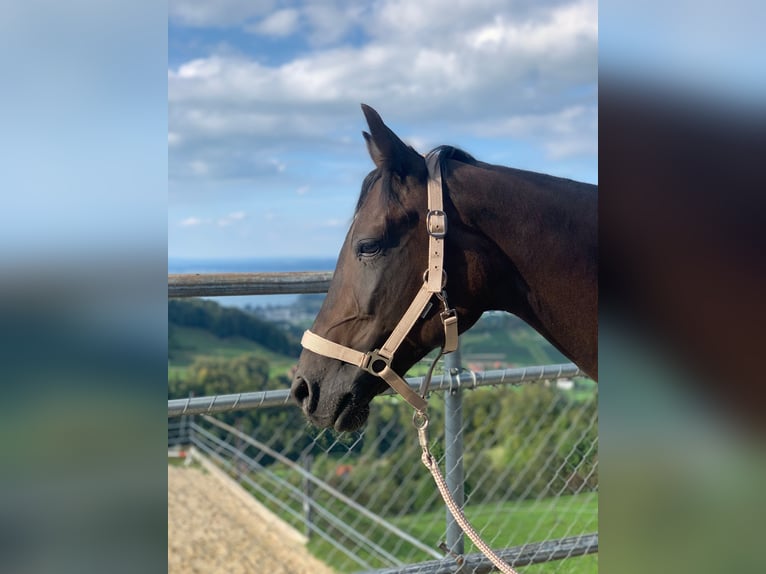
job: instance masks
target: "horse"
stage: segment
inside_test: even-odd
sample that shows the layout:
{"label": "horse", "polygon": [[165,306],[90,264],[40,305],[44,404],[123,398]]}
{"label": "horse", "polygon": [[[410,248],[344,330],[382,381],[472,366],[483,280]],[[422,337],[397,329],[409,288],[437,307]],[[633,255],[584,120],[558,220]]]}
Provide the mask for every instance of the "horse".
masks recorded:
{"label": "horse", "polygon": [[303,347],[291,386],[291,395],[313,425],[344,431],[360,429],[368,417],[370,400],[392,386],[419,411],[425,404],[401,379],[410,367],[438,346],[456,347],[457,334],[469,329],[486,310],[503,310],[520,317],[592,378],[598,379],[597,186],[535,172],[484,163],[456,147],[440,146],[424,157],[400,139],[371,107],[361,104],[370,131],[362,133],[375,168],[366,176],[326,297],[310,330],[304,334]]}

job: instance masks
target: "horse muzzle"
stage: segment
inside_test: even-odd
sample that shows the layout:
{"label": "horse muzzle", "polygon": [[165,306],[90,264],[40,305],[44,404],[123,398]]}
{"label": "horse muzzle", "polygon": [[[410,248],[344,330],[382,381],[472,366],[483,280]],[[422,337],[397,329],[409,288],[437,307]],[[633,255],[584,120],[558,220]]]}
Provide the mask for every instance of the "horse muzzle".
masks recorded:
{"label": "horse muzzle", "polygon": [[[328,384],[323,385],[298,371],[292,383],[291,392],[293,399],[301,408],[307,419],[314,425],[321,428],[333,428],[338,432],[358,430],[365,423],[369,415],[370,409],[369,403],[376,393],[370,387],[378,387],[377,380],[370,376],[371,381],[353,381],[347,390],[337,387],[346,369],[344,367],[332,381],[333,388],[328,388]],[[355,392],[356,383],[361,383],[361,387],[372,391],[363,393]]]}

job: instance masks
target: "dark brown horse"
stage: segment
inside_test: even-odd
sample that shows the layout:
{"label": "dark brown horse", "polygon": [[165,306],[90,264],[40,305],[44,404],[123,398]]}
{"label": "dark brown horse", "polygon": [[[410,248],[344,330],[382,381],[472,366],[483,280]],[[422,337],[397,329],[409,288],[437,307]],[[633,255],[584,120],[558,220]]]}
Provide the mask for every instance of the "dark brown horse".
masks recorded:
{"label": "dark brown horse", "polygon": [[[468,329],[488,310],[505,310],[523,319],[592,377],[597,378],[597,186],[551,176],[483,163],[452,147],[438,148],[443,185],[443,210],[449,225],[444,240],[444,266],[449,304],[456,310],[460,333]],[[402,142],[383,122],[375,110],[362,105],[371,132],[363,134],[376,169],[365,178],[352,223],[342,247],[329,291],[311,330],[321,338],[362,354],[382,347],[423,285],[430,244],[426,228],[428,169],[424,157]],[[358,367],[356,359],[343,361],[304,348],[292,386],[293,396],[313,424],[342,431],[358,429],[367,419],[371,399],[386,390],[388,384],[375,371]],[[433,304],[411,327],[389,366],[399,377],[431,350],[443,345],[445,336],[438,306]]]}

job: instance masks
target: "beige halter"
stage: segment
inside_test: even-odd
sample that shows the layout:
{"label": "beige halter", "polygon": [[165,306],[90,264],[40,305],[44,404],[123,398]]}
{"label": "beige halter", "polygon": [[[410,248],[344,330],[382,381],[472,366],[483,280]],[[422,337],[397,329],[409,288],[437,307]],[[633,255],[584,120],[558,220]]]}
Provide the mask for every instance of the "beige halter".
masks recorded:
{"label": "beige halter", "polygon": [[457,349],[458,340],[457,317],[455,310],[448,306],[446,292],[446,274],[443,267],[444,253],[444,241],[447,231],[447,218],[443,209],[442,182],[438,151],[432,151],[425,158],[429,175],[428,186],[428,210],[425,221],[429,240],[428,266],[423,276],[423,284],[396,327],[381,348],[365,353],[339,344],[324,338],[308,330],[304,333],[301,343],[304,348],[320,355],[346,362],[381,378],[419,412],[425,412],[427,405],[425,398],[427,388],[425,383],[420,395],[410,388],[406,381],[390,367],[395,353],[416,322],[424,316],[430,308],[431,299],[435,296],[441,301],[443,308],[440,316],[444,329],[445,338],[441,353],[450,353]]}

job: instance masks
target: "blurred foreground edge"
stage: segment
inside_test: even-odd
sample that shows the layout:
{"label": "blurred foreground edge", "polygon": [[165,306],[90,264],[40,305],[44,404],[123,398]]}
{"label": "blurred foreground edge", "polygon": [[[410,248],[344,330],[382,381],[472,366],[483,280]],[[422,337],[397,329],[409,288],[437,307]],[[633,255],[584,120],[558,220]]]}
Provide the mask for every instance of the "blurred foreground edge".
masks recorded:
{"label": "blurred foreground edge", "polygon": [[642,338],[655,351],[679,366],[688,375],[681,378],[693,393],[702,395],[730,422],[735,422],[741,429],[762,439],[766,426],[763,410],[766,387],[762,381],[766,280],[764,222],[766,199],[763,171],[766,166],[766,134],[763,110],[706,101],[694,94],[601,76],[599,106],[600,267],[601,317]]}

